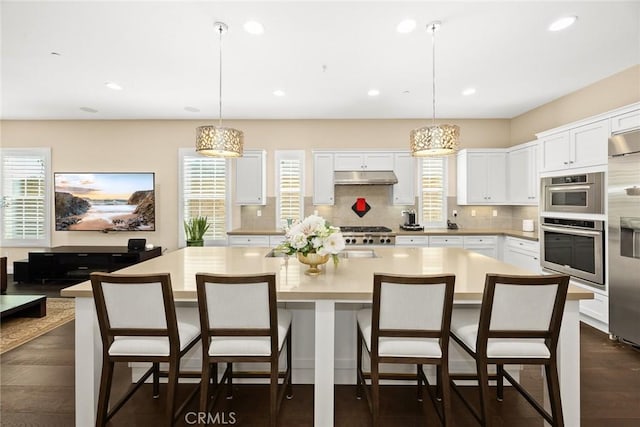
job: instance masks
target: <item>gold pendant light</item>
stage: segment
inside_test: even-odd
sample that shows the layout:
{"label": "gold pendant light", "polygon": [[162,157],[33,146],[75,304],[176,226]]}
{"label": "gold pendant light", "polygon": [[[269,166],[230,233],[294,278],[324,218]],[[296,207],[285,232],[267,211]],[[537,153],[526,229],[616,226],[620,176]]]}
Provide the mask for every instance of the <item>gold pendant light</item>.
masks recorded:
{"label": "gold pendant light", "polygon": [[458,148],[458,141],[460,132],[459,127],[455,125],[443,124],[435,125],[436,105],[435,78],[435,32],[439,30],[441,23],[440,21],[435,21],[427,24],[427,29],[432,35],[432,62],[433,66],[432,73],[432,107],[433,113],[431,125],[415,129],[410,132],[410,149],[413,156],[423,157],[428,156],[442,156],[452,154],[456,152]]}
{"label": "gold pendant light", "polygon": [[215,22],[214,26],[219,35],[219,42],[220,46],[219,57],[219,121],[218,126],[211,125],[198,127],[196,131],[196,151],[201,154],[213,157],[241,157],[243,153],[243,142],[244,136],[242,131],[236,129],[223,127],[222,124],[222,34],[226,32],[228,28],[226,24],[221,22]]}

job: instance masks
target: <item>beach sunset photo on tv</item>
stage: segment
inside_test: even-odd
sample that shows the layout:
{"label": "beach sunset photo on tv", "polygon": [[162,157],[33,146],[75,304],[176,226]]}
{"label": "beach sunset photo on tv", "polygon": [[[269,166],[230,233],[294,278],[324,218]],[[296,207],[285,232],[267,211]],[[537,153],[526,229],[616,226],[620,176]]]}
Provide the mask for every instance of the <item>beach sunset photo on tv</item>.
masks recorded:
{"label": "beach sunset photo on tv", "polygon": [[54,173],[55,197],[55,211],[56,231],[74,230],[83,231],[155,231],[155,206],[154,173],[101,173]]}

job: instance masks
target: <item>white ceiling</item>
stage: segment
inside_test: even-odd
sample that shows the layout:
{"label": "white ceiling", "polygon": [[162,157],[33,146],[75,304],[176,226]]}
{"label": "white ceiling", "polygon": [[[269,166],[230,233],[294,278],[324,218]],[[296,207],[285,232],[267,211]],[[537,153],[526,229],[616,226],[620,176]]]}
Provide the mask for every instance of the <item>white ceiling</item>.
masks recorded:
{"label": "white ceiling", "polygon": [[[431,36],[426,30],[426,23],[440,19],[444,24],[436,36],[437,117],[442,118],[510,118],[618,72],[640,62],[640,1],[527,2],[511,1],[492,2],[304,1],[291,2],[149,1],[71,1],[2,1],[0,10],[2,22],[1,105],[0,117],[4,119],[210,119],[218,117],[218,37],[213,27],[214,21],[224,21],[230,29],[223,37],[223,118],[230,119],[339,118],[418,118],[431,116]],[[565,31],[552,33],[545,28],[558,17],[577,14],[578,22]],[[396,25],[405,18],[414,18],[419,26],[409,35],[396,32]],[[247,20],[257,20],[265,26],[264,35],[248,35],[242,27]],[[109,80],[119,83],[125,90],[114,91],[104,87]],[[474,96],[461,96],[462,89],[472,86],[478,90]],[[371,87],[381,90],[377,98],[366,96]],[[272,95],[275,88],[286,91],[284,98]],[[185,111],[185,107],[196,107],[198,112]],[[94,113],[83,111],[82,107],[93,109]]]}

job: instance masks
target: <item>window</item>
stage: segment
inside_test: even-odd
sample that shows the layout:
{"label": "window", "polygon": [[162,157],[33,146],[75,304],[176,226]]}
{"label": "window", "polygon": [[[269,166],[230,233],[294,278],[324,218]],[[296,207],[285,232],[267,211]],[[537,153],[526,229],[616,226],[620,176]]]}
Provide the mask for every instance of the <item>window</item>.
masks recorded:
{"label": "window", "polygon": [[304,172],[304,158],[305,154],[303,150],[283,150],[275,152],[275,157],[276,165],[275,169],[276,175],[275,183],[276,193],[276,227],[281,227],[287,223],[287,220],[297,220],[302,219],[304,212],[304,184],[303,180]]}
{"label": "window", "polygon": [[447,157],[428,157],[421,159],[420,174],[420,203],[422,223],[425,227],[444,227],[446,224],[446,213],[447,209],[446,202],[446,172]]}
{"label": "window", "polygon": [[0,207],[0,224],[1,244],[5,247],[16,247],[20,246],[43,247],[50,246],[50,208],[51,204],[50,161],[50,148],[33,148],[29,149],[0,149],[0,170],[1,184],[0,193],[2,197]]}
{"label": "window", "polygon": [[227,237],[226,233],[230,224],[230,216],[229,212],[230,202],[227,189],[229,188],[228,175],[228,162],[225,158],[206,157],[198,154],[192,149],[180,149],[179,156],[180,183],[179,246],[186,246],[183,225],[183,221],[198,216],[207,216],[210,226],[205,236],[205,245],[226,245]]}

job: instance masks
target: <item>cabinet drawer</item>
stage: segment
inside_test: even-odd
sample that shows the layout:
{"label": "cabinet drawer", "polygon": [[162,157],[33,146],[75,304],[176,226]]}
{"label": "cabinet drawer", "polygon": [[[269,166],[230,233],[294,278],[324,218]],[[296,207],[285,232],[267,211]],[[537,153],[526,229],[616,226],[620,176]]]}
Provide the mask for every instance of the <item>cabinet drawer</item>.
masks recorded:
{"label": "cabinet drawer", "polygon": [[612,117],[611,120],[611,133],[617,133],[629,130],[636,128],[640,128],[640,110],[636,110],[628,113]]}
{"label": "cabinet drawer", "polygon": [[509,236],[506,236],[506,245],[509,247],[534,253],[539,255],[539,242],[521,239]]}
{"label": "cabinet drawer", "polygon": [[275,247],[279,245],[285,240],[285,236],[283,235],[277,235],[275,236],[269,236],[269,246],[271,247]]}
{"label": "cabinet drawer", "polygon": [[464,241],[463,236],[431,236],[429,240],[430,246],[435,247],[449,246],[458,247],[464,247]]}
{"label": "cabinet drawer", "polygon": [[491,247],[497,245],[497,236],[464,236],[464,247],[472,247],[487,246]]}
{"label": "cabinet drawer", "polygon": [[406,235],[402,236],[396,236],[395,242],[396,246],[428,246],[429,241],[428,236],[422,235]]}
{"label": "cabinet drawer", "polygon": [[87,267],[88,266],[103,266],[105,267],[109,265],[109,256],[104,254],[84,253],[64,253],[62,254],[56,254],[56,258],[61,265],[69,266],[73,268],[75,266]]}
{"label": "cabinet drawer", "polygon": [[269,236],[253,235],[236,235],[232,236],[229,236],[229,246],[258,246],[269,247]]}

